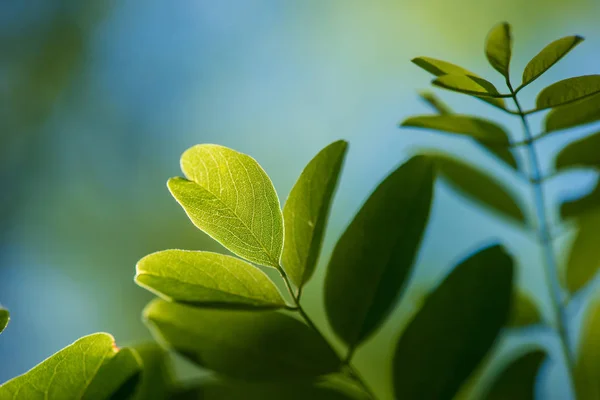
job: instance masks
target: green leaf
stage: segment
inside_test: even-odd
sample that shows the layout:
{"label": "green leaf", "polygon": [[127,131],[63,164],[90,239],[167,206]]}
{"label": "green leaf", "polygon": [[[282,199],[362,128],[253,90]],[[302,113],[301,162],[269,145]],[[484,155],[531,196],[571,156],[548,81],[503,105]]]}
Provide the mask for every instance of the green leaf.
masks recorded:
{"label": "green leaf", "polygon": [[10,320],[10,315],[9,311],[2,307],[0,307],[0,333],[6,328]]}
{"label": "green leaf", "polygon": [[599,207],[600,203],[600,180],[593,190],[588,194],[575,200],[570,200],[560,205],[560,213],[562,218],[566,219],[583,216],[587,213]]}
{"label": "green leaf", "polygon": [[[129,399],[133,395],[140,380],[142,372],[142,361],[134,350],[128,348],[124,348],[107,362],[102,365],[82,397],[83,400],[102,399]],[[86,357],[85,351],[84,349],[84,357]]]}
{"label": "green leaf", "polygon": [[534,350],[523,355],[506,367],[495,380],[487,394],[483,397],[487,400],[535,400],[535,395],[534,391],[537,376],[541,365],[546,360],[546,353],[541,350]]}
{"label": "green leaf", "polygon": [[433,194],[434,173],[431,160],[424,156],[417,156],[402,165],[388,176],[373,192],[339,240],[334,250],[329,264],[325,282],[325,303],[327,315],[335,333],[352,349],[363,341],[381,325],[392,310],[401,289],[415,261],[427,223]]}
{"label": "green leaf", "polygon": [[600,94],[597,94],[565,106],[552,109],[547,115],[545,119],[545,128],[546,132],[557,131],[595,122],[600,120]]}
{"label": "green leaf", "polygon": [[290,193],[283,210],[285,229],[285,243],[282,256],[283,267],[294,284],[300,289],[309,280],[313,273],[321,249],[324,232],[333,196],[338,180],[347,148],[347,141],[337,141],[324,148],[312,159],[303,171]]}
{"label": "green leaf", "polygon": [[131,378],[135,365],[131,362],[133,355],[128,351],[122,356],[115,358],[120,352],[115,346],[113,337],[105,333],[97,333],[82,338],[47,359],[26,373],[11,380],[0,386],[0,399],[21,399],[25,400],[48,399],[93,399],[104,400],[106,397],[95,397],[95,390],[102,386],[117,388]]}
{"label": "green leaf", "polygon": [[598,93],[600,93],[600,75],[587,75],[567,79],[557,82],[547,87],[540,92],[536,100],[536,106],[538,110],[555,107],[568,104],[580,100]]}
{"label": "green leaf", "polygon": [[222,307],[234,307],[279,308],[285,306],[285,302],[277,288],[265,273],[256,267],[242,260],[230,256],[209,252],[177,250],[167,250],[151,254],[141,259],[137,264],[135,280],[139,285],[166,299],[189,304]]}
{"label": "green leaf", "polygon": [[452,114],[453,112],[450,107],[446,104],[437,96],[433,92],[424,91],[419,93],[419,95],[423,101],[427,103],[434,111],[441,115],[445,115]]}
{"label": "green leaf", "polygon": [[571,293],[575,293],[589,282],[596,274],[600,266],[600,253],[598,250],[598,242],[600,238],[600,232],[597,230],[600,223],[600,211],[587,212],[584,217],[578,219],[578,231],[573,242],[566,267],[566,286]]}
{"label": "green leaf", "polygon": [[143,364],[143,371],[141,381],[138,385],[134,398],[136,400],[161,400],[168,399],[174,385],[175,379],[174,373],[168,353],[158,345],[154,343],[149,343],[145,344],[137,345],[134,348],[141,359]]}
{"label": "green leaf", "polygon": [[517,290],[514,295],[508,326],[511,327],[523,327],[537,324],[543,322],[537,306],[533,299],[527,294],[521,290]]}
{"label": "green leaf", "polygon": [[444,75],[439,77],[432,82],[433,85],[453,91],[481,97],[491,97],[496,98],[505,97],[505,95],[500,95],[494,85],[485,79],[473,76],[461,75]]}
{"label": "green leaf", "polygon": [[557,170],[576,167],[600,167],[600,152],[598,151],[600,144],[600,131],[581,139],[573,142],[572,142],[561,150],[557,155],[555,164]]}
{"label": "green leaf", "polygon": [[398,342],[393,362],[393,372],[395,399],[451,399],[489,351],[507,320],[509,315],[512,295],[513,261],[501,246],[495,245],[484,249],[464,261],[453,270],[442,283],[426,300],[421,310],[408,325]]}
{"label": "green leaf", "polygon": [[169,180],[168,187],[194,224],[234,253],[252,262],[277,268],[283,245],[283,222],[278,198],[274,188],[267,174],[253,158],[228,148],[210,144],[196,145],[183,153],[181,160],[181,168],[186,178],[173,178]]}
{"label": "green leaf", "polygon": [[255,379],[266,380],[310,378],[338,371],[341,361],[325,340],[306,325],[294,318],[274,311],[241,311],[206,309],[200,309],[156,299],[147,306],[144,312],[144,317],[159,341],[174,349],[198,364],[223,375],[241,379]]}
{"label": "green leaf", "polygon": [[489,33],[486,41],[485,50],[486,56],[491,66],[508,79],[509,77],[509,67],[512,51],[512,44],[511,29],[509,23],[501,23],[494,27]]}
{"label": "green leaf", "polygon": [[450,115],[427,115],[411,117],[402,122],[401,126],[406,127],[412,127],[429,129],[446,132],[466,135],[490,144],[509,146],[509,139],[505,130],[500,126],[488,120],[466,115],[452,114]]}
{"label": "green leaf", "polygon": [[495,182],[493,178],[464,163],[442,155],[436,155],[435,158],[439,173],[444,177],[453,188],[463,195],[470,199],[490,208],[511,219],[519,223],[525,223],[526,219],[515,199],[502,187]]}
{"label": "green leaf", "polygon": [[523,73],[522,83],[522,87],[532,82],[553,66],[578,44],[585,39],[580,36],[569,36],[557,40],[549,44],[536,55],[526,66]]}
{"label": "green leaf", "polygon": [[600,398],[600,347],[597,340],[600,336],[600,301],[594,299],[586,311],[581,331],[574,376],[577,398],[582,399],[596,399]]}

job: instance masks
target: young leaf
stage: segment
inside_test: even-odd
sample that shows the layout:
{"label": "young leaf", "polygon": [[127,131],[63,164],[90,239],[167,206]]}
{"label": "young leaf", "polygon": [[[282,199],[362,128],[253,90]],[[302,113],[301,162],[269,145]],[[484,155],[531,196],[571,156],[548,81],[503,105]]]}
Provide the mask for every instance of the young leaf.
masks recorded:
{"label": "young leaf", "polygon": [[598,346],[598,339],[600,336],[600,301],[594,300],[588,309],[583,324],[578,350],[578,355],[575,367],[575,389],[577,394],[577,398],[584,399],[596,399],[600,398],[600,346]]}
{"label": "young leaf", "polygon": [[103,399],[128,399],[133,395],[140,380],[142,372],[142,361],[134,350],[127,348],[123,348],[112,358],[101,366],[96,375],[89,385],[82,397],[82,400]]}
{"label": "young leaf", "polygon": [[194,305],[205,305],[219,307],[281,308],[285,306],[285,302],[277,288],[265,273],[256,267],[242,260],[230,256],[209,252],[177,250],[167,250],[151,254],[141,259],[137,264],[135,281],[141,286],[166,299]]}
{"label": "young leaf", "polygon": [[454,189],[468,198],[480,203],[485,206],[489,207],[519,223],[526,223],[525,217],[519,206],[510,194],[490,177],[466,164],[448,157],[436,154],[435,158],[439,173],[443,176]]}
{"label": "young leaf", "polygon": [[506,95],[501,95],[497,90],[493,84],[486,80],[475,76],[459,75],[444,75],[439,77],[432,82],[433,85],[444,88],[449,90],[480,97],[488,97],[497,98],[506,97]]}
{"label": "young leaf", "polygon": [[533,350],[523,355],[506,367],[495,380],[487,394],[483,397],[487,400],[535,400],[535,395],[534,391],[536,379],[541,365],[546,360],[546,353],[541,350]]}
{"label": "young leaf", "polygon": [[195,308],[176,303],[172,303],[157,299],[148,305],[144,311],[144,317],[156,337],[163,343],[200,365],[219,373],[233,378],[267,380],[311,378],[338,371],[341,361],[325,340],[306,325],[292,317],[272,311],[238,311]]}
{"label": "young leaf", "polygon": [[390,313],[406,278],[414,263],[427,223],[432,200],[434,175],[431,161],[426,156],[417,156],[408,161],[393,172],[376,188],[340,238],[334,250],[329,264],[325,282],[325,303],[327,315],[335,333],[352,349],[361,343],[379,327]]}
{"label": "young leaf", "polygon": [[155,343],[147,343],[149,344],[136,345],[134,348],[142,361],[143,369],[141,380],[137,387],[135,395],[132,399],[139,400],[147,400],[154,399],[158,400],[167,399],[171,399],[170,394],[173,389],[175,380],[174,372],[167,352]]}
{"label": "young leaf", "polygon": [[452,114],[453,112],[450,107],[446,104],[433,93],[428,91],[424,91],[418,94],[423,101],[427,103],[434,111],[441,115],[445,115]]}
{"label": "young leaf", "polygon": [[466,115],[452,114],[450,115],[427,115],[411,117],[402,122],[401,126],[406,127],[412,127],[429,129],[446,132],[467,135],[490,144],[494,144],[500,146],[509,146],[509,140],[508,135],[502,127],[488,120]]}
{"label": "young leaf", "polygon": [[486,41],[485,52],[488,60],[492,67],[502,74],[505,78],[509,79],[509,67],[512,51],[512,44],[511,29],[509,23],[501,23],[493,28],[489,33]]}
{"label": "young leaf", "polygon": [[598,151],[600,144],[600,131],[581,139],[573,142],[572,142],[561,150],[557,155],[555,165],[557,170],[576,167],[600,167],[600,152]]}
{"label": "young leaf", "polygon": [[546,132],[557,131],[595,122],[600,120],[600,94],[597,94],[565,106],[552,109],[547,115],[545,119],[545,128]]}
{"label": "young leaf", "polygon": [[566,268],[566,286],[571,293],[575,293],[589,282],[597,273],[600,266],[600,253],[598,250],[598,241],[600,238],[598,227],[600,223],[600,211],[585,213],[585,217],[578,219],[579,224],[579,228],[571,248]]}
{"label": "young leaf", "polygon": [[513,261],[501,246],[495,245],[480,251],[457,266],[442,283],[426,300],[421,310],[408,325],[398,342],[393,361],[393,374],[395,398],[402,399],[451,399],[489,351],[507,320],[509,315],[512,295]]}
{"label": "young leaf", "polygon": [[253,158],[228,148],[216,145],[205,144],[195,146],[185,151],[181,158],[181,168],[186,178],[171,178],[168,183],[168,187],[194,224],[234,253],[252,262],[271,267],[278,268],[283,242],[283,222],[278,198],[274,188],[267,174]]}
{"label": "young leaf", "polygon": [[294,284],[300,289],[309,280],[314,270],[320,251],[325,228],[329,213],[331,203],[347,149],[347,141],[337,141],[324,148],[312,159],[303,171],[290,193],[283,210],[285,229],[285,243],[282,256],[283,267]]}
{"label": "young leaf", "polygon": [[514,295],[511,311],[508,323],[508,326],[514,328],[534,325],[542,322],[542,318],[540,314],[537,306],[533,299],[527,294],[521,290],[517,290]]}
{"label": "young leaf", "polygon": [[528,85],[540,76],[566,55],[570,51],[578,44],[583,41],[583,37],[579,36],[569,36],[557,40],[549,44],[536,55],[526,66],[523,73],[522,86]]}
{"label": "young leaf", "polygon": [[555,107],[568,104],[588,97],[600,92],[600,75],[587,75],[577,77],[569,78],[555,83],[542,90],[537,97],[536,102],[536,106],[538,110]]}
{"label": "young leaf", "polygon": [[0,307],[0,333],[6,328],[10,320],[10,315],[9,311],[2,307]]}
{"label": "young leaf", "polygon": [[[118,362],[114,365],[121,369],[110,374],[105,368],[119,352],[114,343],[113,337],[104,333],[97,333],[82,338],[47,359],[26,373],[11,380],[0,386],[0,398],[29,400],[42,399],[63,399],[67,398],[96,400],[104,400],[104,397],[95,397],[87,391],[97,377],[102,379],[93,383],[94,386],[118,387],[118,383],[124,383],[131,375],[131,364]],[[120,358],[122,360],[130,359],[128,357]],[[122,368],[123,364],[127,368]]]}

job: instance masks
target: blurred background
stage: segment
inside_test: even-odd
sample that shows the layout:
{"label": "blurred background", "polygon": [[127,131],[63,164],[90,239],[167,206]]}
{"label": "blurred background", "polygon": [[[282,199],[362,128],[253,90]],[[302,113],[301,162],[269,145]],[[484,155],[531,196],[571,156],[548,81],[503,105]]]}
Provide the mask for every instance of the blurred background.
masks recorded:
{"label": "blurred background", "polygon": [[[121,345],[151,338],[139,316],[151,295],[133,283],[136,261],[150,252],[170,248],[224,250],[193,226],[165,188],[166,179],[179,174],[179,155],[196,143],[219,143],[254,156],[270,175],[283,202],[308,159],[327,144],[342,137],[350,141],[350,150],[332,212],[319,271],[308,287],[304,301],[322,327],[326,324],[322,308],[322,276],[335,241],[369,193],[386,174],[418,149],[442,146],[460,157],[482,163],[501,180],[517,184],[515,177],[467,140],[413,130],[399,130],[397,125],[405,116],[430,112],[417,98],[417,91],[429,87],[430,76],[409,61],[422,54],[455,62],[502,86],[502,78],[488,65],[482,50],[486,33],[499,21],[511,22],[515,40],[512,68],[514,81],[519,82],[523,66],[547,43],[564,35],[582,34],[587,40],[522,94],[529,109],[538,90],[557,79],[600,72],[600,3],[596,0],[437,0],[368,2],[349,0],[270,1],[262,0],[137,0],[109,1],[30,0],[0,1],[0,303],[11,310],[12,322],[0,339],[0,383],[22,372],[83,335],[99,331],[111,332]],[[455,261],[487,241],[500,237],[520,260],[520,277],[546,316],[550,314],[535,236],[484,212],[439,183],[432,215],[413,281],[394,318],[358,354],[355,362],[385,398],[389,384],[390,349],[421,296],[440,280]],[[478,113],[501,121],[520,138],[519,124],[480,102],[452,93],[440,93],[457,111]],[[552,181],[548,192],[554,200],[588,188],[593,177],[579,174]],[[560,361],[548,364],[539,388],[551,398],[565,398]],[[553,150],[565,141],[560,136],[540,143],[549,167]],[[569,310],[574,322],[581,313],[583,299]],[[524,187],[514,193],[531,206],[529,193]],[[568,233],[560,246],[569,247]],[[540,337],[554,347],[553,338]]]}

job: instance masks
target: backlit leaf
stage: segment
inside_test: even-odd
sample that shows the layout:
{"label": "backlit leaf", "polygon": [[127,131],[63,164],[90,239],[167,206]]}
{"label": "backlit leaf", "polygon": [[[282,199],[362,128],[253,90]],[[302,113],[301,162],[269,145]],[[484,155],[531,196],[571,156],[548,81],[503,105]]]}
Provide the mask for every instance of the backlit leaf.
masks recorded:
{"label": "backlit leaf", "polygon": [[488,353],[508,318],[511,304],[513,272],[513,260],[501,246],[495,245],[484,249],[460,263],[426,300],[422,308],[406,328],[400,338],[396,348],[393,363],[393,375],[395,398],[402,399],[451,399]]}
{"label": "backlit leaf", "polygon": [[600,120],[600,94],[597,94],[571,104],[553,109],[548,113],[545,119],[545,128],[546,132],[550,132],[574,127],[594,122]]}
{"label": "backlit leaf", "polygon": [[283,209],[285,232],[285,243],[282,256],[283,267],[294,284],[300,289],[309,280],[314,270],[321,248],[324,233],[334,192],[336,187],[347,147],[347,141],[337,141],[324,148],[309,162],[292,189]]}
{"label": "backlit leaf", "polygon": [[283,222],[278,197],[267,174],[253,158],[228,148],[210,144],[195,146],[185,151],[181,158],[181,168],[186,178],[173,178],[169,180],[168,187],[194,224],[234,253],[248,260],[265,266],[278,267],[283,243]]}
{"label": "backlit leaf", "polygon": [[546,353],[541,350],[534,350],[523,355],[513,362],[508,365],[496,378],[489,391],[483,398],[487,400],[535,400],[535,395],[534,391],[536,380],[540,367],[546,358]]}
{"label": "backlit leaf", "polygon": [[576,167],[596,167],[600,166],[600,131],[571,143],[562,149],[556,157],[556,169],[558,170]]}
{"label": "backlit leaf", "polygon": [[526,66],[523,73],[522,86],[526,85],[532,82],[553,66],[556,63],[578,44],[583,41],[583,37],[579,36],[569,36],[557,40],[549,44],[536,55]]}
{"label": "backlit leaf", "polygon": [[452,114],[453,112],[448,105],[444,103],[441,99],[432,92],[424,91],[419,94],[422,100],[428,104],[433,110],[439,114],[444,115]]}
{"label": "backlit leaf", "polygon": [[589,282],[596,274],[600,266],[600,253],[598,250],[598,243],[600,239],[600,231],[597,229],[600,225],[600,211],[587,212],[584,217],[578,219],[578,231],[573,242],[566,267],[566,286],[571,293],[575,293]]}
{"label": "backlit leaf", "polygon": [[144,317],[158,340],[198,364],[221,374],[235,378],[269,380],[310,378],[338,371],[340,365],[340,359],[324,339],[307,326],[295,318],[273,311],[239,311],[197,308],[156,299],[147,306],[144,312]]}
{"label": "backlit leaf", "polygon": [[106,397],[96,397],[89,390],[103,386],[114,388],[126,382],[131,376],[132,371],[131,354],[129,350],[113,364],[116,355],[121,352],[115,346],[113,337],[104,333],[97,333],[82,338],[47,359],[26,373],[11,380],[0,386],[0,399],[42,400],[47,399],[75,399],[104,400]]}
{"label": "backlit leaf", "polygon": [[417,156],[408,161],[393,172],[376,188],[340,238],[334,250],[329,264],[325,282],[325,303],[327,315],[335,333],[351,348],[356,347],[379,327],[392,310],[405,281],[414,263],[427,224],[433,192],[434,171],[430,159],[424,156]]}
{"label": "backlit leaf", "polygon": [[583,323],[578,349],[578,354],[575,367],[575,386],[578,399],[596,399],[600,398],[600,360],[600,344],[598,340],[600,337],[600,303],[597,299],[592,302],[587,311]]}
{"label": "backlit leaf", "polygon": [[137,387],[134,400],[159,400],[170,399],[169,395],[173,389],[175,380],[174,372],[172,367],[170,358],[166,350],[154,343],[149,343],[145,344],[137,345],[134,348],[142,361],[143,369],[141,380]]}
{"label": "backlit leaf", "polygon": [[600,92],[600,75],[588,75],[570,78],[555,83],[547,87],[540,92],[536,100],[536,105],[537,109],[543,109],[555,107],[568,104],[595,94]]}
{"label": "backlit leaf", "polygon": [[440,174],[446,179],[451,186],[461,194],[472,200],[490,208],[519,223],[525,223],[526,219],[515,199],[501,186],[495,182],[493,178],[466,164],[448,157],[440,155],[436,155],[436,165]]}
{"label": "backlit leaf", "polygon": [[275,308],[284,307],[285,303],[279,291],[267,275],[258,268],[244,261],[234,257],[210,252],[178,250],[167,250],[151,254],[141,259],[137,264],[135,282],[166,299],[189,304],[222,307],[244,307]]}
{"label": "backlit leaf", "polygon": [[483,97],[502,97],[492,83],[489,82],[481,78],[463,75],[443,75],[432,81],[433,85],[461,93]]}
{"label": "backlit leaf", "polygon": [[134,393],[140,380],[142,372],[142,362],[135,350],[128,348],[123,348],[112,358],[101,366],[95,377],[89,385],[84,394],[81,400],[104,399],[129,399]]}
{"label": "backlit leaf", "polygon": [[512,44],[511,29],[509,23],[501,23],[493,28],[489,33],[486,41],[485,50],[486,56],[491,66],[505,77],[509,78],[509,67],[512,51]]}
{"label": "backlit leaf", "polygon": [[0,307],[0,333],[6,328],[10,320],[10,315],[9,311],[2,307]]}

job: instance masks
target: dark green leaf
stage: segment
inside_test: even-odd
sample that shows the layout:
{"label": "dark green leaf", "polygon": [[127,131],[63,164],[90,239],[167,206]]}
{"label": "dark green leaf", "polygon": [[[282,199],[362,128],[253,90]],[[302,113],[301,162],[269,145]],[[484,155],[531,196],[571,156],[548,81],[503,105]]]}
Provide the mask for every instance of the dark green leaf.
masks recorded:
{"label": "dark green leaf", "polygon": [[292,189],[283,209],[285,236],[282,258],[283,267],[294,284],[300,289],[310,278],[314,270],[321,248],[325,228],[332,200],[347,149],[347,141],[337,141],[324,148],[309,162]]}
{"label": "dark green leaf", "polygon": [[589,306],[584,319],[578,349],[578,354],[575,367],[575,387],[578,399],[600,399],[600,347],[598,344],[598,338],[600,338],[600,302],[596,298]]}
{"label": "dark green leaf", "polygon": [[486,56],[491,65],[495,69],[505,77],[509,79],[509,67],[511,59],[512,49],[512,44],[511,29],[509,23],[501,23],[493,28],[489,33],[486,41],[485,50]]}
{"label": "dark green leaf", "polygon": [[235,254],[257,264],[278,268],[283,244],[283,221],[278,198],[274,188],[267,174],[253,158],[223,146],[205,144],[195,146],[185,151],[181,158],[181,168],[186,178],[173,178],[168,181],[169,190],[185,211],[194,224]]}
{"label": "dark green leaf", "polygon": [[461,75],[444,75],[439,77],[432,82],[433,85],[461,93],[482,97],[491,97],[495,98],[506,97],[505,95],[500,95],[494,85],[485,79],[473,76]]}
{"label": "dark green leaf", "polygon": [[563,219],[567,219],[576,217],[580,217],[600,206],[600,180],[591,192],[577,199],[564,202],[560,207],[560,214]]}
{"label": "dark green leaf", "polygon": [[[141,377],[142,369],[142,364],[141,360],[135,351],[129,348],[124,348],[107,362],[102,365],[86,390],[81,400],[106,399],[116,400],[119,399],[129,399],[133,395]],[[83,351],[85,358],[85,349]],[[81,372],[85,373],[85,370]]]}
{"label": "dark green leaf", "polygon": [[546,360],[546,353],[541,350],[534,350],[523,355],[506,367],[495,380],[487,394],[483,398],[487,400],[535,400],[535,395],[534,391],[537,376],[541,365]]}
{"label": "dark green leaf", "polygon": [[600,232],[598,228],[600,225],[600,211],[586,212],[584,217],[578,218],[578,231],[572,245],[566,268],[566,286],[571,293],[575,293],[589,282],[596,274],[600,266],[600,253],[598,250],[598,243],[600,239]]}
{"label": "dark green leaf", "polygon": [[565,106],[552,109],[547,115],[545,119],[545,128],[546,132],[550,132],[574,127],[594,122],[600,120],[600,94],[597,94]]}
{"label": "dark green leaf", "polygon": [[511,304],[513,273],[513,260],[501,246],[496,245],[484,249],[464,261],[453,270],[444,281],[426,300],[420,311],[409,324],[400,338],[395,353],[393,364],[393,374],[395,398],[402,399],[451,399],[489,351],[508,318]]}
{"label": "dark green leaf", "polygon": [[532,298],[527,294],[520,290],[517,290],[514,295],[508,326],[513,327],[522,327],[537,324],[543,322],[537,306]]}
{"label": "dark green leaf", "polygon": [[556,158],[556,169],[558,170],[575,167],[596,167],[600,166],[600,131],[571,143],[560,151]]}
{"label": "dark green leaf", "polygon": [[88,387],[94,387],[105,386],[111,388],[118,387],[129,379],[132,375],[131,355],[128,351],[113,364],[111,363],[120,352],[115,346],[113,337],[104,333],[97,333],[82,338],[47,359],[26,373],[11,380],[0,386],[0,399],[21,399],[25,400],[48,399],[83,399],[105,400],[105,397],[95,397]]}
{"label": "dark green leaf", "polygon": [[440,155],[436,155],[436,164],[440,173],[454,189],[465,196],[506,216],[514,220],[519,223],[525,223],[525,217],[519,206],[512,196],[503,188],[495,182],[493,178],[462,162]]}
{"label": "dark green leaf", "polygon": [[543,109],[555,107],[568,104],[595,94],[600,92],[600,75],[588,75],[578,77],[570,78],[557,82],[547,87],[540,92],[536,100],[536,105],[537,109]]}
{"label": "dark green leaf", "polygon": [[314,377],[334,372],[339,369],[340,361],[326,341],[306,325],[292,317],[272,311],[241,311],[206,309],[195,308],[176,303],[172,303],[157,299],[150,303],[144,311],[144,317],[160,341],[171,347],[198,364],[222,374],[241,379],[297,379]]}
{"label": "dark green leaf", "polygon": [[177,250],[167,250],[148,255],[139,261],[136,268],[137,272],[135,280],[139,285],[146,288],[162,297],[179,302],[197,305],[206,305],[220,307],[239,307],[276,308],[285,307],[285,302],[277,288],[265,273],[256,267],[242,260],[230,256],[209,252]]}
{"label": "dark green leaf", "polygon": [[136,345],[134,348],[143,362],[143,371],[141,381],[137,388],[134,399],[137,400],[161,400],[170,399],[169,394],[172,390],[175,380],[174,373],[168,353],[155,343],[147,343],[149,344]]}
{"label": "dark green leaf", "polygon": [[422,100],[428,104],[433,110],[439,114],[444,115],[452,114],[453,112],[448,105],[447,105],[432,92],[424,91],[419,94]]}
{"label": "dark green leaf", "polygon": [[336,334],[351,348],[356,347],[380,326],[391,311],[415,260],[427,223],[432,200],[434,175],[431,160],[424,156],[413,158],[390,174],[373,192],[339,240],[331,257],[325,282],[325,303],[327,315]]}
{"label": "dark green leaf", "polygon": [[549,44],[536,55],[526,66],[523,73],[522,86],[524,86],[532,82],[553,66],[556,63],[578,44],[583,41],[583,37],[579,36],[569,36],[557,40]]}
{"label": "dark green leaf", "polygon": [[486,142],[487,143],[502,146],[509,146],[509,139],[507,133],[502,127],[488,120],[466,115],[452,114],[450,115],[427,115],[411,117],[402,122],[401,126],[422,128],[435,130],[466,135]]}
{"label": "dark green leaf", "polygon": [[10,315],[9,311],[2,307],[0,307],[0,333],[6,328],[10,320]]}

